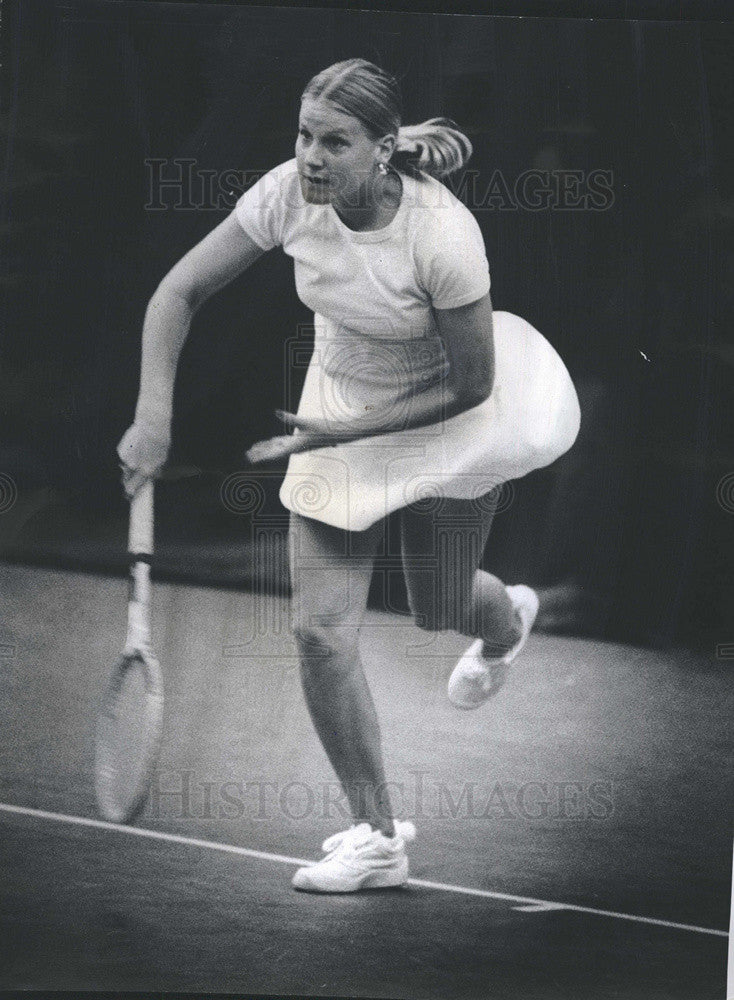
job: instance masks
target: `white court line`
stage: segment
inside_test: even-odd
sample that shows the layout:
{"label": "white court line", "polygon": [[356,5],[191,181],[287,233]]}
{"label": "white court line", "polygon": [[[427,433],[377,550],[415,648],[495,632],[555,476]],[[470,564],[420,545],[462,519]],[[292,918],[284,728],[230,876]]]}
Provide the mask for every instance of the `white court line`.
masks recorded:
{"label": "white court line", "polygon": [[[57,813],[32,808],[0,803],[0,812],[3,812],[103,830],[166,842],[191,846],[268,861],[298,866],[311,865],[313,861],[216,842],[187,837],[176,834],[119,824],[88,818]],[[716,936],[729,937],[726,931],[571,904],[562,903],[418,879],[409,879],[409,885],[440,891],[510,902],[530,907],[534,910],[546,912],[564,910]]]}

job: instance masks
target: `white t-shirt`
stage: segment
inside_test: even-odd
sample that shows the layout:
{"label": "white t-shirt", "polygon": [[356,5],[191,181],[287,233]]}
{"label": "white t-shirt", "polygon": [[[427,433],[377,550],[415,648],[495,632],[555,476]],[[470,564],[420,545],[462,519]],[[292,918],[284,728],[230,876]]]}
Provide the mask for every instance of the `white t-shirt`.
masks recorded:
{"label": "white t-shirt", "polygon": [[274,168],[241,196],[233,211],[245,231],[264,251],[280,245],[294,259],[296,288],[300,300],[317,315],[325,317],[343,329],[355,331],[371,337],[401,340],[434,335],[436,327],[431,308],[448,309],[468,304],[486,295],[491,285],[482,234],[473,215],[443,184],[427,176],[421,181],[401,173],[403,191],[400,206],[392,221],[383,229],[357,232],[346,227],[331,204],[315,205],[303,200],[295,158]]}

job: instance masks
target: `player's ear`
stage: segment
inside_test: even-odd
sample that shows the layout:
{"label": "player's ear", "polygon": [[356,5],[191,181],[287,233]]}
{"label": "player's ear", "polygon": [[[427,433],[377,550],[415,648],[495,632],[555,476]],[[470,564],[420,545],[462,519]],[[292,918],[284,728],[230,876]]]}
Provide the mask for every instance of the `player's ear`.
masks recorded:
{"label": "player's ear", "polygon": [[376,147],[376,157],[379,161],[386,162],[392,157],[396,147],[396,135],[388,133],[379,140]]}

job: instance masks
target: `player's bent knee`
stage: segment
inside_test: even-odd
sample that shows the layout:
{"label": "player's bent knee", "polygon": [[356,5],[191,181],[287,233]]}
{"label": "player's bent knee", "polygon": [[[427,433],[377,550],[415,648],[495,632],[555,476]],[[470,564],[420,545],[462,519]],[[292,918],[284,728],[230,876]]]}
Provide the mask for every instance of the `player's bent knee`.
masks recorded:
{"label": "player's bent knee", "polygon": [[354,627],[339,625],[332,625],[296,624],[293,628],[293,635],[302,661],[317,662],[322,661],[326,662],[349,657],[358,648],[358,630]]}

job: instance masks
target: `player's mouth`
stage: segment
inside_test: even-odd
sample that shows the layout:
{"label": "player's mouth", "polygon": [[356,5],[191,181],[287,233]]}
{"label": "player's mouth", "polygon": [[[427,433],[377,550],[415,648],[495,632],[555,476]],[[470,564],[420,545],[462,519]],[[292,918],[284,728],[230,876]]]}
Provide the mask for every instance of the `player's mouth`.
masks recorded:
{"label": "player's mouth", "polygon": [[331,191],[328,180],[322,178],[314,177],[305,173],[300,174],[302,190],[302,195],[306,201],[321,204],[325,203],[331,200]]}

